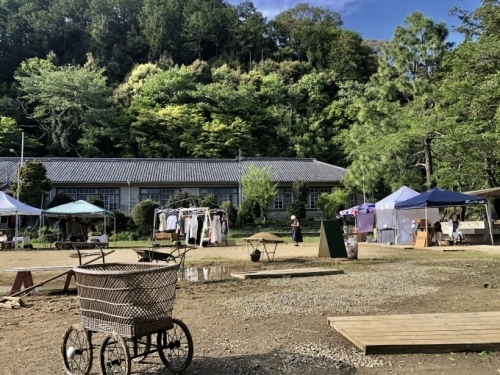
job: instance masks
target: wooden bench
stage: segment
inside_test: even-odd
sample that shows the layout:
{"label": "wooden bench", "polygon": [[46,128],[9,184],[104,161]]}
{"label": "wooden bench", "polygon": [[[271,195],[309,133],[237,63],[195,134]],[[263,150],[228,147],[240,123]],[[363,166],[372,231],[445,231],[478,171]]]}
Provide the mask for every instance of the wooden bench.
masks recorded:
{"label": "wooden bench", "polygon": [[[92,249],[96,248],[94,242],[77,242],[59,241],[55,243],[55,248],[59,250],[70,250],[75,248],[82,249]],[[99,245],[104,246],[108,245],[100,243]]]}
{"label": "wooden bench", "polygon": [[5,272],[15,272],[17,273],[10,293],[11,295],[20,291],[24,288],[25,289],[33,286],[34,284],[32,276],[32,272],[51,272],[49,271],[63,272],[68,271],[63,291],[67,293],[69,286],[72,277],[75,277],[75,274],[73,270],[74,266],[52,266],[50,267],[40,267],[20,268],[16,268],[5,270]]}

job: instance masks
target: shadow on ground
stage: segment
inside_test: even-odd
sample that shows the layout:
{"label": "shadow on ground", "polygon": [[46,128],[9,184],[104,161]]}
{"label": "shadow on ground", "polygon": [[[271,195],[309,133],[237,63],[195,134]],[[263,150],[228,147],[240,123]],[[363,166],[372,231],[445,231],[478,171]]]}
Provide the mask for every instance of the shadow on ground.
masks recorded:
{"label": "shadow on ground", "polygon": [[[302,356],[295,354],[291,357],[289,353],[285,353],[278,351],[272,351],[264,354],[239,356],[235,355],[221,358],[201,356],[195,356],[189,368],[182,374],[191,375],[202,375],[206,374],[223,375],[236,374],[247,375],[267,375],[290,374],[316,375],[318,374],[341,375],[353,375],[357,373],[357,369],[344,363],[337,369],[337,363],[330,361],[326,362],[312,357]],[[132,369],[132,374],[141,375],[161,375],[172,374],[162,364],[157,356],[146,360],[144,364],[137,365],[133,362]]]}

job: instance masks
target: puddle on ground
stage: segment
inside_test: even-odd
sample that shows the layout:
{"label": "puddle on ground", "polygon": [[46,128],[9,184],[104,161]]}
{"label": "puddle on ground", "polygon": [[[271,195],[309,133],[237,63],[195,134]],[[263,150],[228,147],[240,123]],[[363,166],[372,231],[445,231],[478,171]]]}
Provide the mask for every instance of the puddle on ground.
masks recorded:
{"label": "puddle on ground", "polygon": [[0,286],[0,293],[4,293],[12,291],[11,290],[12,286]]}
{"label": "puddle on ground", "polygon": [[216,280],[220,280],[230,278],[230,268],[226,266],[213,266],[211,267],[187,267],[183,270],[179,272],[179,280],[183,281],[192,282],[201,281]]}

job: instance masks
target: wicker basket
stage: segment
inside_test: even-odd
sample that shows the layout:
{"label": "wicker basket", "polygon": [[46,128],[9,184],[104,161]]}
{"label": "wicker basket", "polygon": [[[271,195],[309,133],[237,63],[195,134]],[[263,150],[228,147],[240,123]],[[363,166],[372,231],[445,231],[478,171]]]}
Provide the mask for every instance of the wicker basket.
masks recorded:
{"label": "wicker basket", "polygon": [[115,331],[125,337],[138,337],[172,327],[171,316],[175,297],[177,277],[178,264],[166,265],[168,266],[139,263],[132,264],[114,263],[79,266],[74,268],[83,326],[92,331],[108,332]]}

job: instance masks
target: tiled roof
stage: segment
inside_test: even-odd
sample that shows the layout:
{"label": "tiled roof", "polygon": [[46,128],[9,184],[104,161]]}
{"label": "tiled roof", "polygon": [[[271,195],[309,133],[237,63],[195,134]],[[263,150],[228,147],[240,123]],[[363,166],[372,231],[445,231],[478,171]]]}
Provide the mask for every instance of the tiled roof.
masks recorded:
{"label": "tiled roof", "polygon": [[[262,167],[270,167],[274,182],[291,182],[298,180],[309,182],[339,182],[347,171],[343,168],[318,161],[314,159],[296,158],[242,158],[241,165],[237,159],[137,159],[125,158],[121,159],[91,158],[35,158],[45,164],[48,176],[55,184],[70,183],[120,183],[135,182],[158,183],[196,183],[239,182],[240,171],[252,164]],[[19,158],[8,157],[0,159],[0,181],[16,181],[16,167],[19,162]],[[25,158],[26,161],[34,158]]]}

